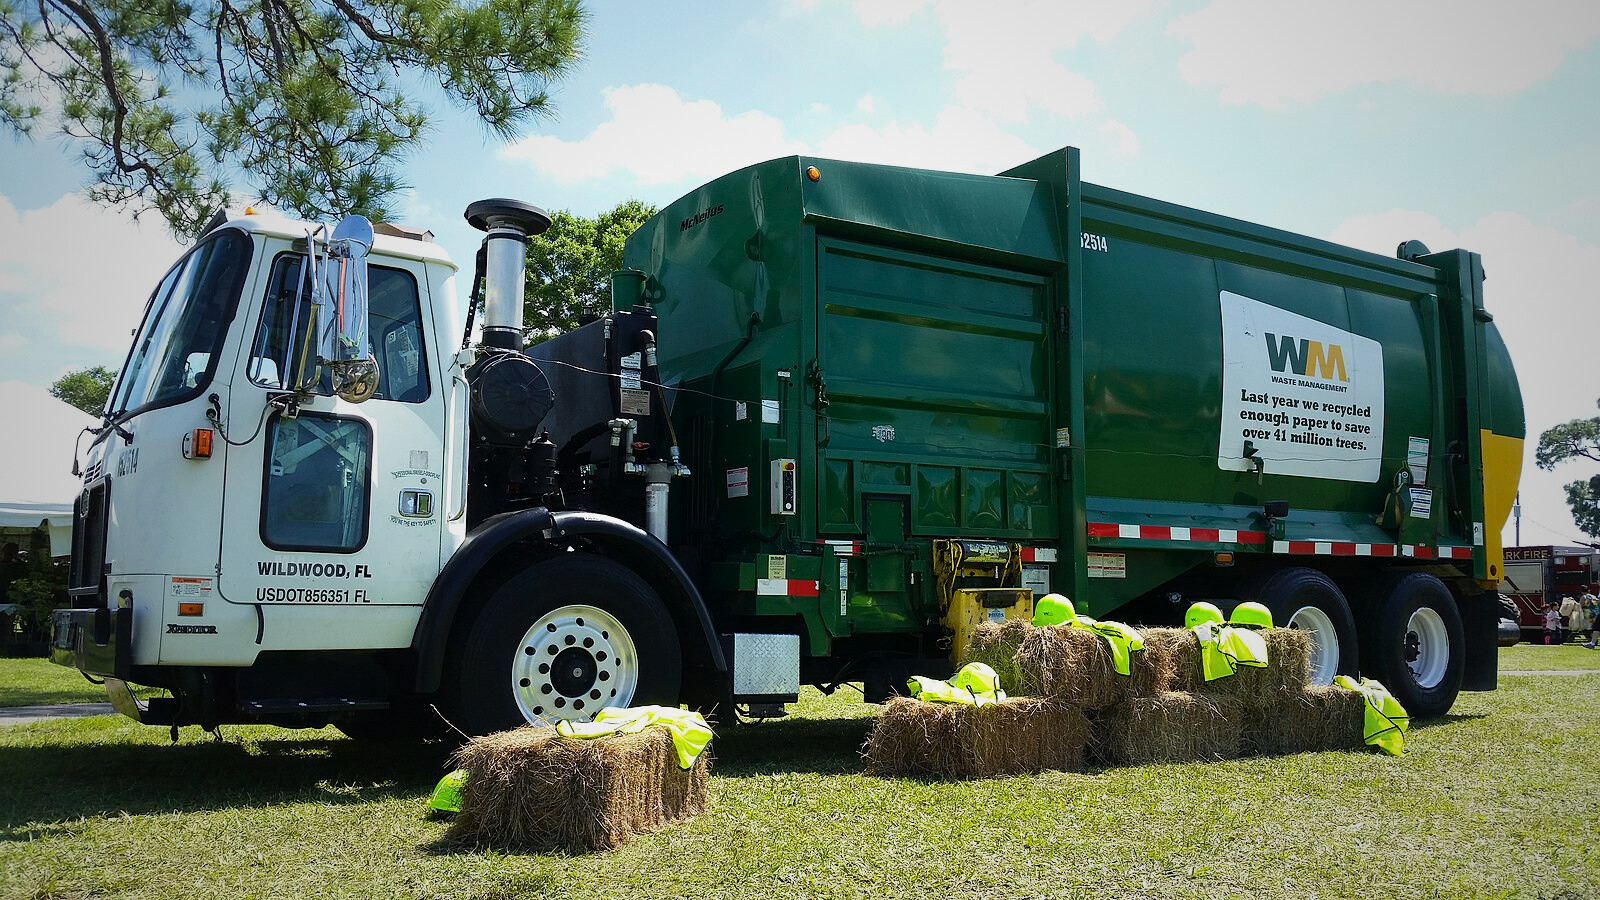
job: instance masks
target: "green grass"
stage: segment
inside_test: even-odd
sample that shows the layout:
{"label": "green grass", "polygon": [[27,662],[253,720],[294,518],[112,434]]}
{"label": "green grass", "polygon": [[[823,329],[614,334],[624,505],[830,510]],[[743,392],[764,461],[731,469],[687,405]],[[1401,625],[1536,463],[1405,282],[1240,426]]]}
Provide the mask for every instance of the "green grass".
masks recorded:
{"label": "green grass", "polygon": [[425,814],[424,798],[445,764],[436,751],[374,750],[324,731],[224,728],[221,742],[191,727],[171,746],[165,730],[105,717],[6,727],[0,739],[0,897],[385,897],[412,898],[607,897],[906,897],[1115,896],[1296,898],[1319,897],[1595,896],[1591,838],[1600,831],[1593,764],[1600,748],[1600,673],[1579,676],[1507,678],[1494,694],[1464,694],[1450,717],[1413,729],[1407,757],[1341,753],[1049,774],[966,783],[930,783],[863,776],[856,753],[876,708],[810,691],[792,718],[751,729],[722,727],[707,811],[691,822],[595,857],[462,851],[439,845],[446,824]]}
{"label": "green grass", "polygon": [[91,683],[75,670],[53,664],[44,659],[18,659],[0,658],[0,707],[10,707],[69,703],[102,702],[107,699],[104,687]]}
{"label": "green grass", "polygon": [[1577,643],[1571,643],[1564,645],[1520,644],[1507,648],[1501,648],[1499,655],[1499,668],[1501,672],[1512,671],[1600,670],[1600,650],[1590,650]]}

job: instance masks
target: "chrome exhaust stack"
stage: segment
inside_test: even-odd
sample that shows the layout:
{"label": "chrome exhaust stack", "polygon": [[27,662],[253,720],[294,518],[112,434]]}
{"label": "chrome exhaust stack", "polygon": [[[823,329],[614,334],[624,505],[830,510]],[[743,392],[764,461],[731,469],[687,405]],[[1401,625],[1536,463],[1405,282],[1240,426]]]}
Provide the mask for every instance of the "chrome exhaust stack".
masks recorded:
{"label": "chrome exhaust stack", "polygon": [[522,349],[523,313],[526,245],[529,237],[543,233],[550,225],[550,217],[544,210],[521,201],[499,198],[475,201],[466,208],[465,217],[470,225],[486,233],[483,245],[484,314],[482,344],[516,351]]}

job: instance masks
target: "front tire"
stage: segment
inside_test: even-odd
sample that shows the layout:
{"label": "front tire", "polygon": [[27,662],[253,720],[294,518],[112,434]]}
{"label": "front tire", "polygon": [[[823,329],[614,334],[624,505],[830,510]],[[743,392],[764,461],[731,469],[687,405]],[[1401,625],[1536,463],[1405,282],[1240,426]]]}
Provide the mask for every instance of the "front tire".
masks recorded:
{"label": "front tire", "polygon": [[1389,583],[1373,624],[1369,659],[1371,674],[1387,688],[1413,718],[1433,718],[1447,713],[1459,693],[1465,669],[1465,639],[1460,613],[1448,588],[1437,577],[1424,573],[1410,573]]}
{"label": "front tire", "polygon": [[652,704],[677,706],[681,679],[681,652],[673,622],[655,592],[638,575],[613,560],[591,554],[564,553],[524,569],[500,585],[474,620],[456,658],[446,693],[457,727],[476,736],[531,723],[553,725],[560,721],[589,721],[603,708]]}
{"label": "front tire", "polygon": [[1245,599],[1263,603],[1272,612],[1274,624],[1279,627],[1300,629],[1309,633],[1313,644],[1310,662],[1310,684],[1330,685],[1336,675],[1355,675],[1358,669],[1357,640],[1355,622],[1347,600],[1336,584],[1320,571],[1305,567],[1294,567],[1273,572],[1258,583]]}

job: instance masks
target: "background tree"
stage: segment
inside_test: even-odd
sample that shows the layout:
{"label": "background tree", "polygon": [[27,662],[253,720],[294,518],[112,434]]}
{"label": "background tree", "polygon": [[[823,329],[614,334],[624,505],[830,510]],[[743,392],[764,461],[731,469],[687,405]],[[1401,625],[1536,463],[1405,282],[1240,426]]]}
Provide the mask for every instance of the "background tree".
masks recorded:
{"label": "background tree", "polygon": [[[1536,464],[1543,469],[1552,471],[1557,464],[1572,459],[1585,458],[1600,464],[1600,416],[1584,419],[1575,419],[1548,429],[1541,435],[1536,452]],[[1590,537],[1600,537],[1600,473],[1589,478],[1565,484],[1568,503],[1577,526]]]}
{"label": "background tree", "polygon": [[39,124],[72,138],[94,178],[89,193],[95,200],[158,210],[178,237],[192,237],[229,195],[232,177],[243,173],[260,200],[304,217],[322,219],[355,211],[380,221],[387,215],[387,198],[403,187],[396,161],[423,138],[428,113],[401,85],[435,83],[450,100],[476,112],[492,131],[508,137],[520,122],[551,111],[547,85],[568,70],[577,57],[584,16],[578,0],[433,0],[0,0],[0,128],[28,135]]}
{"label": "background tree", "polygon": [[524,324],[528,343],[535,343],[579,326],[582,317],[608,312],[611,304],[610,273],[622,267],[625,239],[657,211],[655,207],[637,200],[628,200],[592,219],[561,210],[553,212],[551,226],[544,233],[529,240],[525,292]]}
{"label": "background tree", "polygon": [[49,391],[52,395],[92,415],[98,416],[102,413],[116,374],[113,370],[103,366],[97,366],[89,368],[73,370],[50,385]]}

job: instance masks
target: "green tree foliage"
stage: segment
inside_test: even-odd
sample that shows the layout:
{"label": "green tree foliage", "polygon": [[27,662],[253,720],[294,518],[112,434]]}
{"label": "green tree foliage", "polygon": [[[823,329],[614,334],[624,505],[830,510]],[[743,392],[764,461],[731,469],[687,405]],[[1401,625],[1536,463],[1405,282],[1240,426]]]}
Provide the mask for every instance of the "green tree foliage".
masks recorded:
{"label": "green tree foliage", "polygon": [[[1548,429],[1541,435],[1536,452],[1536,463],[1541,469],[1552,470],[1559,463],[1574,459],[1587,459],[1600,464],[1600,416],[1584,419],[1575,419]],[[1591,537],[1600,537],[1600,473],[1589,478],[1568,483],[1565,487],[1568,503],[1575,521],[1579,528]]]}
{"label": "green tree foliage", "polygon": [[592,219],[563,210],[553,212],[549,229],[529,241],[524,307],[526,341],[533,344],[578,326],[582,317],[608,312],[611,304],[610,273],[622,267],[625,240],[658,210],[653,206],[630,199]]}
{"label": "green tree foliage", "polygon": [[0,643],[7,640],[38,641],[48,637],[51,610],[68,605],[67,589],[68,561],[52,559],[48,533],[41,528],[29,533],[25,548],[9,538],[0,548],[0,602],[17,604],[20,608],[12,619],[14,634],[0,635]]}
{"label": "green tree foliage", "polygon": [[243,175],[260,200],[304,217],[320,219],[356,212],[382,221],[390,196],[404,187],[395,161],[422,140],[428,124],[426,109],[405,88],[436,84],[451,101],[474,111],[495,133],[508,137],[520,123],[551,111],[548,86],[576,60],[585,16],[578,0],[0,0],[0,128],[29,135],[39,124],[72,138],[94,179],[89,194],[98,201],[157,209],[179,237],[193,236],[229,195],[231,177]]}
{"label": "green tree foliage", "polygon": [[55,397],[93,415],[99,416],[103,410],[115,377],[115,372],[105,366],[97,366],[85,369],[77,369],[63,376],[50,386],[49,391]]}

